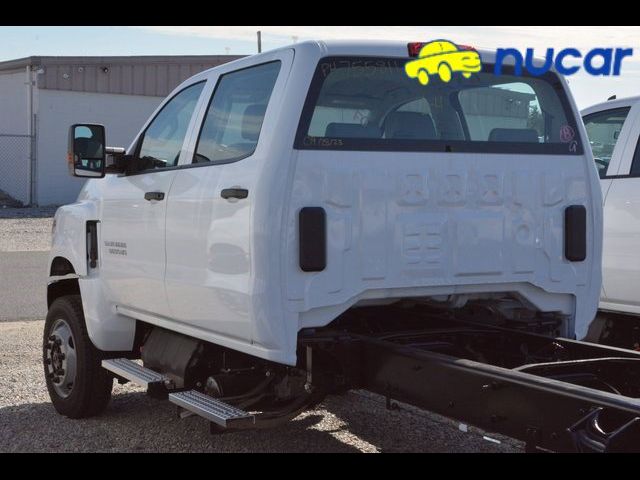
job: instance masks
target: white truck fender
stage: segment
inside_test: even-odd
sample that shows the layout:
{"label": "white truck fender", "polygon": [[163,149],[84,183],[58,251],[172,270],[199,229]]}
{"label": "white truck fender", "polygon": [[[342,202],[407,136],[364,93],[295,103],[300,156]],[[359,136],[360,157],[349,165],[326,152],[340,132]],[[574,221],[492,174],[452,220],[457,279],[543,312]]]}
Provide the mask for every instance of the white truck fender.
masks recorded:
{"label": "white truck fender", "polygon": [[49,259],[49,267],[48,272],[51,272],[51,265],[56,257],[64,258],[70,262],[74,269],[76,275],[83,277],[87,275],[86,246],[86,221],[97,219],[97,210],[94,202],[77,202],[77,203],[61,206],[56,212],[54,219],[54,229],[52,233],[52,242]]}
{"label": "white truck fender", "polygon": [[55,225],[52,237],[52,245],[50,253],[48,272],[51,273],[51,267],[54,260],[58,257],[68,260],[73,267],[75,273],[64,275],[49,275],[49,284],[62,280],[77,279],[79,285],[87,330],[92,343],[102,351],[124,351],[131,350],[134,341],[136,321],[132,319],[115,313],[115,306],[106,301],[108,297],[103,290],[104,286],[99,274],[99,270],[89,269],[87,259],[86,222],[92,220],[99,220],[98,210],[94,201],[80,201],[73,204],[62,206],[57,210],[54,221]]}

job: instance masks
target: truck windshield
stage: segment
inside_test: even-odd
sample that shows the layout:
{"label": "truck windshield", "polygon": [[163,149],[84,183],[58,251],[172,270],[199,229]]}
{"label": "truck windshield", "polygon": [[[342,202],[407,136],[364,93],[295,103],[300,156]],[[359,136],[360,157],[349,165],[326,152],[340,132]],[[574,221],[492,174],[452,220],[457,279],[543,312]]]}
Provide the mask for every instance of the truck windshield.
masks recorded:
{"label": "truck windshield", "polygon": [[493,65],[485,64],[482,71],[467,78],[455,73],[448,84],[435,77],[425,86],[405,73],[404,63],[414,59],[358,57],[326,57],[319,62],[307,96],[296,138],[295,149],[345,150],[436,151],[494,153],[583,154],[576,122],[562,84],[556,74],[548,72],[540,76],[515,75],[505,67],[501,76],[493,74]]}

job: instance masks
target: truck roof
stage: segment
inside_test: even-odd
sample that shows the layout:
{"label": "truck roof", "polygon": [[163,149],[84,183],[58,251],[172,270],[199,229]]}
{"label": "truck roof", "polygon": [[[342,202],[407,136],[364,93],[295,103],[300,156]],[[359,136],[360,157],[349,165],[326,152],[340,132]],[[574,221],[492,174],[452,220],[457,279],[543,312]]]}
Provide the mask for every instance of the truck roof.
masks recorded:
{"label": "truck roof", "polygon": [[[408,58],[408,43],[427,43],[437,39],[410,39],[405,41],[393,40],[348,40],[332,39],[330,40],[310,40],[288,45],[264,52],[252,55],[251,58],[256,59],[263,55],[267,55],[279,51],[293,49],[297,52],[319,53],[323,56],[336,56],[345,55],[362,56],[393,57]],[[495,58],[495,51],[480,48],[476,48],[484,61],[492,62]],[[505,64],[513,64],[513,59],[509,57],[505,59]],[[207,73],[217,67],[214,67],[206,71]],[[227,65],[234,63],[230,61]],[[241,61],[244,59],[234,60]]]}
{"label": "truck roof", "polygon": [[640,101],[640,95],[635,95],[637,96],[632,96],[616,99],[601,102],[590,106],[580,111],[581,115],[592,113],[593,111],[597,111],[621,107],[631,105],[639,101]]}
{"label": "truck roof", "polygon": [[[406,41],[394,40],[324,40],[304,42],[293,45],[294,48],[305,43],[314,44],[321,48],[324,47],[328,54],[343,54],[347,53],[361,55],[391,56],[408,57],[408,44],[413,43],[427,43],[438,40],[443,41],[443,39],[407,39]],[[471,45],[488,60],[495,58],[495,52],[486,49],[478,48]],[[455,42],[450,42],[458,45]]]}

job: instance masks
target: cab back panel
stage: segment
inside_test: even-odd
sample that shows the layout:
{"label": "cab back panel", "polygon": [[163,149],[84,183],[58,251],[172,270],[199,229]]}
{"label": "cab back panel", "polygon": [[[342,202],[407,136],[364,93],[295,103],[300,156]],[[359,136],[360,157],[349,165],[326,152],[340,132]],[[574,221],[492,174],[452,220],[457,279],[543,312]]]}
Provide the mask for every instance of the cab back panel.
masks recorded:
{"label": "cab back panel", "polygon": [[[546,291],[575,295],[584,312],[594,308],[592,289],[598,290],[599,269],[593,269],[593,260],[599,258],[594,240],[594,222],[587,160],[584,156],[566,155],[471,154],[386,152],[352,152],[299,150],[297,156],[288,224],[288,229],[286,298],[290,309],[300,312],[340,304],[347,306],[367,291],[374,298],[410,295],[410,291],[393,291],[415,287],[443,287],[442,294],[456,293],[456,285],[486,285],[485,291],[491,292],[495,284],[530,283]],[[298,211],[304,207],[322,207],[326,210],[327,240],[327,265],[324,271],[313,273],[302,272],[298,264]],[[570,262],[564,258],[564,211],[568,205],[585,205],[589,212],[587,226],[587,259],[583,262]]]}

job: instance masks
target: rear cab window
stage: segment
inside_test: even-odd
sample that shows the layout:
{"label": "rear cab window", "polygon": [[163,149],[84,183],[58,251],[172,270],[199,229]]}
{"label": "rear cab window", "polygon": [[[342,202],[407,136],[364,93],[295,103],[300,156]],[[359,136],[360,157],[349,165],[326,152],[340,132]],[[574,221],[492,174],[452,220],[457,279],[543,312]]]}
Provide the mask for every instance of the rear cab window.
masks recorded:
{"label": "rear cab window", "polygon": [[327,57],[319,61],[308,93],[296,137],[295,149],[476,152],[482,153],[583,154],[575,118],[561,82],[555,73],[549,72],[537,77],[524,75],[516,76],[505,66],[500,76],[493,74],[493,64],[484,64],[482,71],[468,78],[455,76],[447,83],[437,81],[424,85],[406,75],[404,65],[411,58]]}

